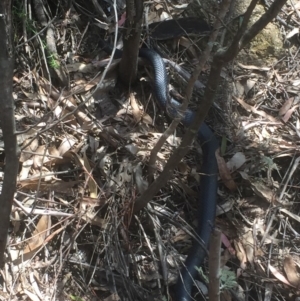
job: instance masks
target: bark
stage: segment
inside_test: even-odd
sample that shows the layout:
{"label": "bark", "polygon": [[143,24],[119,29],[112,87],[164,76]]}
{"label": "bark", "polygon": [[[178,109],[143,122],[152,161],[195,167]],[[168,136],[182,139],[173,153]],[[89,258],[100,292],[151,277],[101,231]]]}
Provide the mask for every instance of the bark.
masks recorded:
{"label": "bark", "polygon": [[6,247],[8,230],[12,203],[16,187],[16,180],[18,171],[19,157],[15,130],[14,105],[12,96],[14,59],[12,39],[11,4],[11,0],[2,0],[0,3],[0,39],[2,42],[2,47],[0,47],[0,92],[1,90],[0,104],[1,112],[0,119],[3,136],[5,156],[5,166],[4,179],[0,199],[0,267],[4,266],[4,252]]}
{"label": "bark", "polygon": [[143,1],[139,0],[126,0],[126,32],[124,36],[124,42],[123,53],[122,58],[120,64],[120,77],[122,81],[129,86],[136,81],[137,74],[138,56],[142,25],[143,9]]}

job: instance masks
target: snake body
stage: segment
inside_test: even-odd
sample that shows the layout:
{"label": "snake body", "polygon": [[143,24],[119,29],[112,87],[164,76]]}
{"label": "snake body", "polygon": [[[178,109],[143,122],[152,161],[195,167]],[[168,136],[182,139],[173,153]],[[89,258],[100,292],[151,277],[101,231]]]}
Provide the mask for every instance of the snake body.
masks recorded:
{"label": "snake body", "polygon": [[[201,169],[201,180],[199,190],[198,220],[197,233],[199,239],[202,243],[202,246],[199,242],[194,241],[179,278],[176,288],[175,301],[190,301],[192,288],[193,284],[198,272],[195,267],[199,267],[203,263],[208,245],[212,228],[214,224],[216,206],[217,192],[217,180],[218,168],[215,153],[219,146],[217,139],[213,133],[207,125],[203,122],[198,131],[197,136],[201,144],[203,155],[203,161]],[[173,117],[178,114],[177,109],[181,104],[169,96],[168,89],[168,78],[165,65],[163,59],[158,53],[151,49],[141,48],[139,51],[139,56],[147,60],[153,69],[153,91],[155,99],[162,108],[166,109],[168,99],[171,104]],[[181,122],[188,127],[194,119],[195,113],[188,108]],[[112,52],[112,47],[103,41],[100,41],[100,47],[109,54]],[[114,57],[121,57],[123,51],[117,50]]]}

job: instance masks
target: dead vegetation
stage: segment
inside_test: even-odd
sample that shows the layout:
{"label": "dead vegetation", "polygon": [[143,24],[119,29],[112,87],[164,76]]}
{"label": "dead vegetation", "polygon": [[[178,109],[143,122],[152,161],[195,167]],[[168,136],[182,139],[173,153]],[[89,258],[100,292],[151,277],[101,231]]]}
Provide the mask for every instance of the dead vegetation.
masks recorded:
{"label": "dead vegetation", "polygon": [[[150,152],[170,122],[155,103],[151,96],[149,73],[140,67],[140,82],[128,92],[117,81],[117,61],[108,61],[107,55],[97,49],[97,37],[115,34],[114,15],[108,2],[84,1],[76,0],[70,8],[66,3],[34,1],[32,7],[25,1],[15,1],[13,9],[15,31],[16,65],[14,76],[14,95],[19,145],[21,152],[18,188],[13,204],[6,265],[2,273],[1,300],[164,300],[169,298],[195,232],[198,184],[200,180],[201,150],[197,142],[175,171],[174,176],[145,209],[137,214],[133,214],[134,201],[149,186],[145,176]],[[274,20],[285,46],[281,57],[270,57],[275,53],[271,49],[264,65],[260,56],[255,62],[255,50],[248,48],[242,55],[251,57],[252,65],[237,60],[224,68],[215,104],[206,121],[220,138],[220,151],[217,155],[220,173],[219,198],[217,225],[222,231],[221,278],[221,299],[256,300],[294,300],[299,293],[300,281],[298,276],[299,204],[299,88],[298,29],[300,1],[284,7],[280,16],[289,26]],[[205,37],[194,36],[176,40],[157,42],[165,57],[190,73],[198,61],[198,54]],[[148,24],[168,17],[197,16],[201,10],[197,0],[188,6],[188,2],[167,1],[163,4],[151,3],[146,11]],[[175,135],[170,136],[158,153],[155,177],[162,171],[171,153],[180,143],[184,128],[178,126]],[[194,108],[200,103],[210,66],[208,62],[198,82],[192,98]],[[178,77],[179,72],[170,67],[171,85],[179,92],[184,91],[185,81]],[[227,30],[220,31],[220,41],[229,38],[236,25],[228,21]],[[199,273],[203,281],[199,286],[206,296],[207,269],[206,264]],[[217,8],[203,3],[206,19]],[[120,23],[124,3],[117,0]]]}

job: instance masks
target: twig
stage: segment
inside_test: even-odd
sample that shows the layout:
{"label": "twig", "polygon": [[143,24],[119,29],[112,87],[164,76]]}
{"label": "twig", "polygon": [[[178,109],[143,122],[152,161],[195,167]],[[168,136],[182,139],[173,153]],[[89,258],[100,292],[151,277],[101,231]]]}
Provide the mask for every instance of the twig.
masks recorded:
{"label": "twig", "polygon": [[220,269],[221,247],[221,232],[219,229],[215,229],[212,233],[210,241],[209,258],[209,264],[208,262],[209,268],[209,300],[212,301],[219,301],[220,299]]}

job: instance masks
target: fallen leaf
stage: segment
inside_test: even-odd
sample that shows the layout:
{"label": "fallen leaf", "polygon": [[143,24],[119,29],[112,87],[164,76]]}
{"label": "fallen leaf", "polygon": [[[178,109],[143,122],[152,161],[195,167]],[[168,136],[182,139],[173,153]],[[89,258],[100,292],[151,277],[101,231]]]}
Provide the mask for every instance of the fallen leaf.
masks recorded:
{"label": "fallen leaf", "polygon": [[240,262],[240,266],[242,270],[245,270],[247,266],[247,258],[245,250],[241,242],[234,240],[234,241],[236,256]]}
{"label": "fallen leaf", "polygon": [[33,164],[33,160],[31,159],[29,159],[24,162],[23,161],[21,172],[20,170],[19,179],[20,181],[23,180],[27,179],[30,171]]}
{"label": "fallen leaf", "polygon": [[296,27],[292,29],[286,36],[287,39],[289,39],[295,35],[298,35],[299,33],[299,29],[300,28]]}
{"label": "fallen leaf", "polygon": [[[33,139],[33,141],[27,146],[22,150],[21,155],[19,160],[20,162],[24,162],[31,158],[38,147],[38,139]],[[30,139],[28,139],[24,141],[24,145],[25,145],[30,142]]]}
{"label": "fallen leaf", "polygon": [[40,167],[45,163],[49,161],[49,158],[47,157],[48,151],[46,149],[46,145],[41,145],[36,149],[35,154],[33,158],[33,165],[36,169]]}
{"label": "fallen leaf", "polygon": [[84,169],[85,173],[85,177],[87,181],[89,189],[90,197],[92,198],[96,198],[97,196],[97,188],[98,188],[97,184],[94,179],[91,173],[92,170],[85,152],[84,151],[83,158],[81,158],[77,153],[73,152],[72,153],[81,167]]}
{"label": "fallen leaf", "polygon": [[286,113],[291,107],[294,101],[294,98],[292,97],[287,100],[285,102],[279,110],[278,115],[281,116],[285,115]]}
{"label": "fallen leaf", "polygon": [[143,110],[141,110],[139,106],[133,93],[130,93],[130,100],[132,111],[132,112],[135,122],[140,122],[142,118],[143,114]]}
{"label": "fallen leaf", "polygon": [[276,122],[277,120],[277,119],[261,110],[256,109],[255,107],[248,104],[241,98],[240,98],[233,96],[234,99],[241,104],[241,105],[246,111],[251,112],[255,114],[259,115],[267,119],[272,122]]}
{"label": "fallen leaf", "polygon": [[286,113],[282,118],[283,121],[286,122],[289,120],[293,113],[296,109],[297,107],[298,109],[298,105],[297,105],[295,106],[294,106],[286,112]]}
{"label": "fallen leaf", "polygon": [[69,136],[66,137],[65,136],[61,143],[58,149],[58,152],[60,156],[63,156],[67,151],[71,149],[76,142],[76,141],[73,137]]}
{"label": "fallen leaf", "polygon": [[245,94],[249,94],[247,93],[253,88],[257,81],[256,80],[248,79],[246,82],[245,86],[244,84]]}
{"label": "fallen leaf", "polygon": [[181,37],[179,40],[179,44],[184,47],[185,47],[188,52],[190,53],[193,58],[197,58],[198,56],[196,51],[194,47],[194,43],[192,43],[190,39],[188,39],[185,37]]}
{"label": "fallen leaf", "polygon": [[244,154],[245,153],[240,152],[236,152],[238,153],[234,154],[232,158],[226,164],[230,171],[233,171],[238,169],[246,162],[246,158]]}
{"label": "fallen leaf", "polygon": [[33,232],[32,234],[32,238],[30,238],[27,245],[24,250],[24,254],[37,250],[44,242],[46,235],[47,235],[46,230],[49,228],[50,224],[50,220],[49,216],[45,215],[43,216],[42,216],[36,226],[36,228]]}
{"label": "fallen leaf", "polygon": [[290,286],[294,287],[279,271],[274,267],[270,264],[268,265],[269,269],[276,278],[285,284],[289,285]]}
{"label": "fallen leaf", "polygon": [[88,64],[80,62],[76,63],[68,64],[66,65],[68,72],[74,72],[79,71],[83,73],[88,73],[93,71],[94,70],[94,66],[92,64]]}
{"label": "fallen leaf", "polygon": [[229,190],[233,191],[237,189],[237,188],[236,184],[232,178],[229,170],[225,162],[224,158],[220,156],[220,150],[218,149],[215,154],[216,156],[217,162],[219,169],[219,173],[222,180],[224,184]]}
{"label": "fallen leaf", "polygon": [[300,279],[298,275],[297,268],[294,261],[291,256],[286,256],[283,263],[284,270],[288,280],[292,285],[298,288],[300,285]]}

